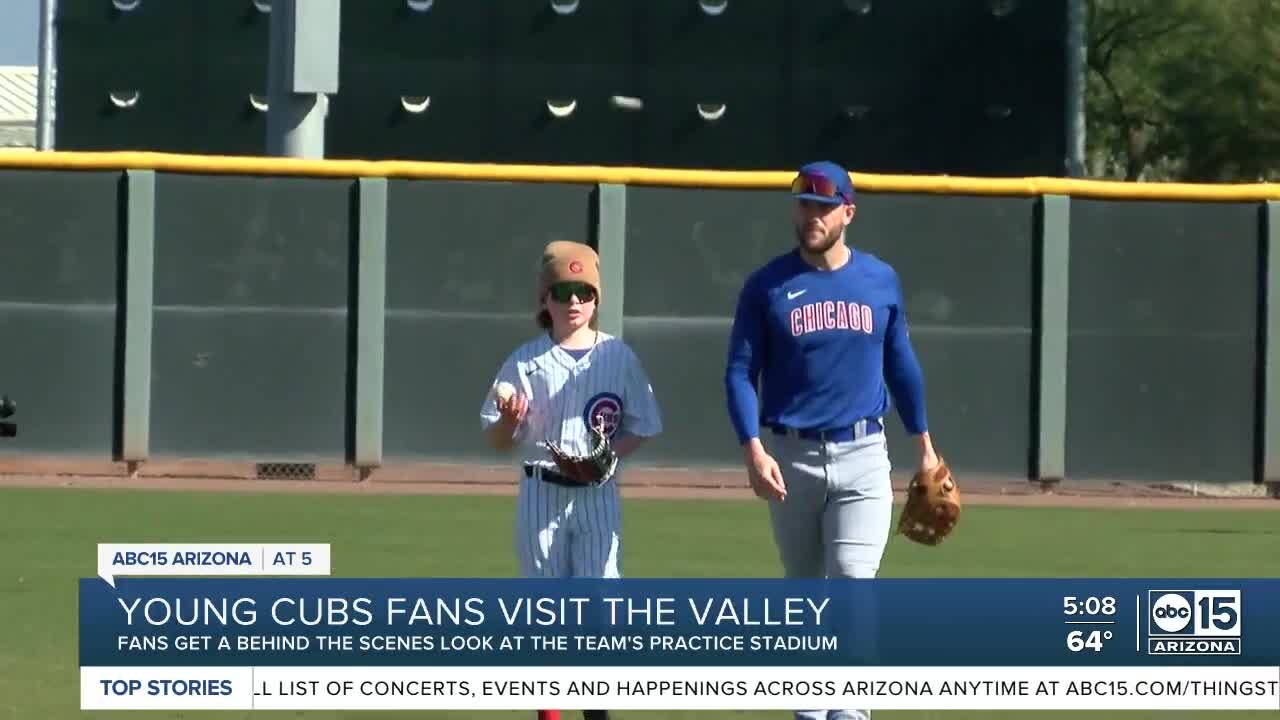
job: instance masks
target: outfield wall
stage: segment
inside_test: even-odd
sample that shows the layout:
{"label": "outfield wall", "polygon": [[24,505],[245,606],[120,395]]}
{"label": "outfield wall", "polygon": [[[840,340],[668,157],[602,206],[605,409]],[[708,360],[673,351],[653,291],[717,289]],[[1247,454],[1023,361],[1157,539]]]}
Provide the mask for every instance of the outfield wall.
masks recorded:
{"label": "outfield wall", "polygon": [[[602,323],[632,344],[650,371],[663,408],[667,432],[638,456],[649,466],[734,467],[740,458],[726,413],[721,380],[730,316],[746,273],[792,244],[785,173],[193,157],[136,153],[0,153],[0,338],[0,390],[19,402],[20,438],[0,445],[2,455],[149,462],[174,459],[349,464],[369,469],[421,462],[493,462],[479,432],[478,409],[491,378],[509,349],[534,334],[534,268],[538,250],[552,238],[580,239],[600,249],[607,288]],[[898,267],[927,381],[931,427],[942,450],[964,471],[1008,478],[1067,481],[1246,483],[1280,478],[1276,396],[1267,361],[1280,330],[1269,313],[1274,262],[1267,252],[1280,186],[1137,185],[1041,178],[995,180],[854,175],[861,192],[851,240]],[[895,415],[889,440],[896,465],[911,465],[910,448]]]}

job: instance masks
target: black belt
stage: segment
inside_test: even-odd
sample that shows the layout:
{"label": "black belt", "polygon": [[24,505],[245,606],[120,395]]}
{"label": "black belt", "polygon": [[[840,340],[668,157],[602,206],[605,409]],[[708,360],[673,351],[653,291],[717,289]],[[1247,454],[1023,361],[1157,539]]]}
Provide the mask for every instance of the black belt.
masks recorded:
{"label": "black belt", "polygon": [[567,477],[560,473],[541,466],[526,464],[523,468],[526,478],[534,478],[540,475],[540,479],[549,483],[571,487],[583,487],[583,483],[575,481]]}

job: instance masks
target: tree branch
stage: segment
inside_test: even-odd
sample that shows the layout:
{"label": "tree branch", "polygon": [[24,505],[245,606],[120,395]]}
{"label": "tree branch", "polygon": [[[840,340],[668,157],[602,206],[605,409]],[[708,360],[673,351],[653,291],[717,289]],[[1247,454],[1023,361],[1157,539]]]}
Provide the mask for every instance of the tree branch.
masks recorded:
{"label": "tree branch", "polygon": [[1149,124],[1145,118],[1139,119],[1129,114],[1122,94],[1107,72],[1103,70],[1094,68],[1111,94],[1118,124],[1124,139],[1125,151],[1125,179],[1131,181],[1136,180],[1145,164],[1145,160],[1137,146],[1137,139],[1134,134],[1134,126],[1139,121]]}
{"label": "tree branch", "polygon": [[[1118,18],[1114,23],[1099,34],[1096,41],[1096,48],[1099,49],[1104,45],[1111,41],[1114,36],[1136,23],[1142,17],[1137,13],[1131,13]],[[1118,38],[1113,45],[1120,44]]]}

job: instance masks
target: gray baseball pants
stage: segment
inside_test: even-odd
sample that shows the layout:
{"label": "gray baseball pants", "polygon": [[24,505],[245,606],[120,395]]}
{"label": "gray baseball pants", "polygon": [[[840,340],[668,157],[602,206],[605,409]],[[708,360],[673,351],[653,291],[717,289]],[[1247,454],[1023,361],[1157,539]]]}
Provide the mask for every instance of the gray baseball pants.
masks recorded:
{"label": "gray baseball pants", "polygon": [[[772,531],[787,578],[875,578],[891,532],[893,499],[886,436],[882,430],[867,435],[866,420],[857,426],[854,439],[838,442],[826,442],[763,430],[761,439],[781,470],[787,493],[785,502],[769,502]],[[871,712],[852,710],[807,710],[794,713],[798,720],[868,720]]]}

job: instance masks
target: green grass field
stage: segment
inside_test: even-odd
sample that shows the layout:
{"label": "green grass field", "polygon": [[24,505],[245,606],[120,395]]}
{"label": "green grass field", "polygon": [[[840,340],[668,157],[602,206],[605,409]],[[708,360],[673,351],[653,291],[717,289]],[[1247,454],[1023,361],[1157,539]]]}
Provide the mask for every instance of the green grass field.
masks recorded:
{"label": "green grass field", "polygon": [[[0,720],[137,717],[138,713],[80,712],[77,653],[77,579],[94,575],[97,542],[331,542],[334,576],[511,576],[517,573],[510,542],[515,509],[510,497],[189,493],[112,490],[3,489],[0,500]],[[895,538],[887,550],[881,577],[1105,577],[1128,576],[1277,577],[1280,573],[1280,514],[1263,511],[1017,508],[968,506],[957,536],[939,548],[921,548]],[[625,573],[632,577],[688,577],[693,576],[776,577],[779,571],[763,505],[757,501],[662,501],[629,499],[624,503]],[[320,720],[339,718],[531,718],[532,713],[209,713],[147,713],[146,718],[301,717]],[[1067,718],[1081,713],[946,713],[875,711],[876,720],[1000,717]],[[668,713],[619,711],[614,718],[785,718],[790,714],[775,712]],[[1182,713],[1115,713],[1121,718],[1275,718],[1280,712]]]}

